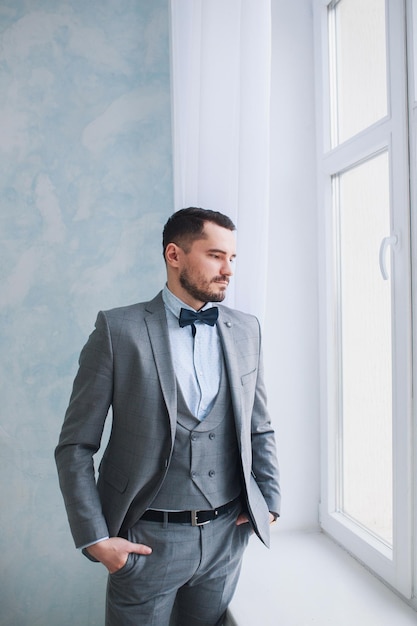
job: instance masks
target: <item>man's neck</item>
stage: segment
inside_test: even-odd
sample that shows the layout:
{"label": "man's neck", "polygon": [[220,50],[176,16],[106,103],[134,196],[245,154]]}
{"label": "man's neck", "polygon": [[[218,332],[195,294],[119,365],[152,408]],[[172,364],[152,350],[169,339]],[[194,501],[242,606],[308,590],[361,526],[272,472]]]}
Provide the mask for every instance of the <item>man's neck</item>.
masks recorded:
{"label": "man's neck", "polygon": [[192,308],[193,310],[198,311],[204,307],[208,303],[206,302],[198,301],[188,294],[188,292],[181,288],[177,288],[173,286],[167,282],[166,286],[170,293],[174,295],[181,303],[187,306]]}

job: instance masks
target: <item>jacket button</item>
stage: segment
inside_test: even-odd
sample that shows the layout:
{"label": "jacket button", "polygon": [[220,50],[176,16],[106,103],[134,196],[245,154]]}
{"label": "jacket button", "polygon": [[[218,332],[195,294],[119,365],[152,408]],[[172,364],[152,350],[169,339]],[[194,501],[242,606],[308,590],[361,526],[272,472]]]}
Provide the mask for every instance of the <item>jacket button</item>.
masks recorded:
{"label": "jacket button", "polygon": [[214,470],[210,470],[209,473],[208,473],[210,477],[214,477],[215,476],[215,472]]}
{"label": "jacket button", "polygon": [[191,477],[194,478],[197,476],[197,472],[196,471],[192,471],[191,473]]}
{"label": "jacket button", "polygon": [[211,432],[209,435],[209,439],[212,440],[214,439],[216,435],[214,434],[216,433]]}
{"label": "jacket button", "polygon": [[191,436],[191,440],[194,441],[198,440],[197,439],[197,435],[196,434],[192,434]]}

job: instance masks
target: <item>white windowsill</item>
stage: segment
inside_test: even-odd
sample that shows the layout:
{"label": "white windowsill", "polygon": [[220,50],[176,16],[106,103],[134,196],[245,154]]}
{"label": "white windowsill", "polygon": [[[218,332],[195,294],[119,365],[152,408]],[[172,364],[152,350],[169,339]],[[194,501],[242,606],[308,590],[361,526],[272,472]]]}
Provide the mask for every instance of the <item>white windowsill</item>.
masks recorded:
{"label": "white windowsill", "polygon": [[253,536],[245,556],[239,585],[231,605],[228,626],[306,626],[310,625],[347,626],[417,626],[417,613],[394,593],[325,535],[319,532],[280,532],[278,528],[273,531],[271,549],[267,550]]}

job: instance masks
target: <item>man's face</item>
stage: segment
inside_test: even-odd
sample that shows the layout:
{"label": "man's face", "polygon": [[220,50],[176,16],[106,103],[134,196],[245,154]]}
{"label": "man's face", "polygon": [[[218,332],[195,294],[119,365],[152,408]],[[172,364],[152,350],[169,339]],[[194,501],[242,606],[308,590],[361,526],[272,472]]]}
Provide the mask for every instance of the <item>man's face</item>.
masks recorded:
{"label": "man's face", "polygon": [[182,292],[182,299],[195,309],[199,309],[205,302],[221,302],[225,297],[229,280],[233,273],[232,267],[236,254],[235,236],[234,232],[207,221],[204,228],[206,238],[195,240],[188,252],[181,251],[179,270],[179,281]]}

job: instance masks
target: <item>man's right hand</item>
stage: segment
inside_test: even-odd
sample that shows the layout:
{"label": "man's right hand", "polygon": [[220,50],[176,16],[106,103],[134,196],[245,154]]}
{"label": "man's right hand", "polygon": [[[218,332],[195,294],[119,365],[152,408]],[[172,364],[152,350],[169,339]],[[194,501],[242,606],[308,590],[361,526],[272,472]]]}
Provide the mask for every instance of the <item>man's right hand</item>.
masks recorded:
{"label": "man's right hand", "polygon": [[119,537],[112,537],[92,545],[87,548],[88,552],[96,559],[102,563],[108,570],[112,574],[116,572],[126,564],[129,553],[135,553],[144,555],[148,555],[152,553],[152,549],[144,544],[134,543]]}

